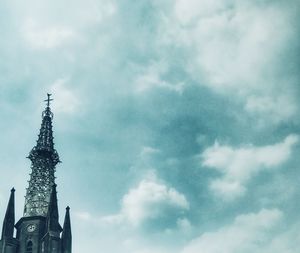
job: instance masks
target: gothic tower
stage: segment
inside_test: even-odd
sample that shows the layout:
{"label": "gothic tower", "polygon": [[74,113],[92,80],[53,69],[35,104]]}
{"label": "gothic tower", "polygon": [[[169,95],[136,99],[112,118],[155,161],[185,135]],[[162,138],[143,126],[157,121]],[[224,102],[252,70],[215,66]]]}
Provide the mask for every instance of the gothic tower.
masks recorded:
{"label": "gothic tower", "polygon": [[[42,115],[42,122],[37,142],[30,152],[28,157],[31,161],[31,169],[29,185],[26,191],[24,210],[23,217],[15,224],[14,188],[12,189],[4,219],[0,244],[0,253],[71,253],[71,249],[72,239],[69,207],[66,208],[64,224],[62,228],[59,222],[59,215],[57,201],[57,194],[55,180],[55,171],[56,165],[60,162],[58,154],[54,147],[52,124],[53,114],[50,108],[51,94],[48,94],[47,105]],[[14,229],[16,229],[16,234],[14,237]]]}

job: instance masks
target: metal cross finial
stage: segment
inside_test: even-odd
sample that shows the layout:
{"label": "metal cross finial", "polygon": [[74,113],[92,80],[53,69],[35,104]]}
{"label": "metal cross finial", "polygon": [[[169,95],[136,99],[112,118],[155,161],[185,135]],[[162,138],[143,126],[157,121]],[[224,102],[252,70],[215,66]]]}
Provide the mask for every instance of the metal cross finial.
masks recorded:
{"label": "metal cross finial", "polygon": [[47,107],[51,106],[50,105],[50,102],[54,100],[50,98],[52,94],[47,93],[47,97],[49,97],[45,100],[43,101],[46,102],[47,102]]}

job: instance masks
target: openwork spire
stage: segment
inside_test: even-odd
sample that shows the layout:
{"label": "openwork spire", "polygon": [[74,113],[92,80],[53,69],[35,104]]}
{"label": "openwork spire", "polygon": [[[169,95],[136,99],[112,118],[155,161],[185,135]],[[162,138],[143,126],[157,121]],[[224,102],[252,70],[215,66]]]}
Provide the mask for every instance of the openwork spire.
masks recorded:
{"label": "openwork spire", "polygon": [[36,146],[32,149],[29,155],[29,159],[33,162],[38,156],[42,155],[51,158],[51,159],[55,166],[59,161],[59,157],[56,150],[54,148],[53,135],[52,124],[53,114],[51,111],[50,107],[50,103],[53,99],[50,98],[52,94],[47,94],[48,98],[44,101],[48,103],[47,104],[46,109],[43,111],[42,116],[42,122]]}
{"label": "openwork spire", "polygon": [[50,108],[51,94],[47,94],[47,99],[45,100],[47,103],[46,107],[42,114],[42,122],[37,142],[31,151],[28,157],[32,161],[31,167],[32,171],[30,175],[29,185],[25,198],[24,216],[47,216],[48,209],[52,187],[55,183],[55,167],[60,160],[57,152],[54,148],[53,134],[52,125],[53,114]]}

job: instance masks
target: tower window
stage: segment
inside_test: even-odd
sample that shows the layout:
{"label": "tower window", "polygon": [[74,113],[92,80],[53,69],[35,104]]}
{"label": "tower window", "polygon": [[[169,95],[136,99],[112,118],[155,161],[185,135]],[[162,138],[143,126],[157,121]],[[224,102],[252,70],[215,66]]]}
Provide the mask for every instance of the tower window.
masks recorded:
{"label": "tower window", "polygon": [[32,253],[33,248],[33,244],[32,241],[29,241],[27,244],[26,249],[26,253]]}

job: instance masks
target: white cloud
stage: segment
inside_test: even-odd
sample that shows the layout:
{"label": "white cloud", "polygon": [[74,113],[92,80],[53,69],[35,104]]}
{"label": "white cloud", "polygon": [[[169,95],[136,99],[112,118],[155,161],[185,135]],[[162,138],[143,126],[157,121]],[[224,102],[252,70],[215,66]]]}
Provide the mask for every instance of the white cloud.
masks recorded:
{"label": "white cloud", "polygon": [[174,5],[173,16],[164,19],[165,28],[162,32],[162,44],[177,44],[188,54],[189,62],[184,68],[201,84],[243,105],[246,112],[256,116],[252,119],[258,119],[259,126],[267,122],[276,124],[296,116],[298,111],[297,98],[293,92],[295,84],[294,79],[289,72],[285,73],[279,53],[283,55],[291,41],[295,41],[295,32],[292,23],[292,16],[288,10],[282,10],[282,6],[276,3],[265,5],[245,1],[229,0],[223,1],[211,0],[177,0]]}
{"label": "white cloud", "polygon": [[[282,15],[278,9],[272,8],[260,10],[251,5],[234,3],[236,1],[232,1],[233,6],[228,8],[228,1],[221,2],[217,1],[201,1],[187,0],[183,6],[181,0],[177,1],[176,17],[185,9],[177,7],[190,5],[189,10],[202,10],[207,15],[201,15],[188,27],[184,27],[182,32],[188,33],[193,44],[192,50],[195,50],[193,57],[195,61],[195,72],[205,76],[206,82],[202,83],[220,92],[239,92],[243,93],[248,92],[254,89],[260,89],[262,76],[266,62],[272,58],[274,47],[281,47],[281,40],[284,35],[278,33],[275,27],[282,27],[287,24],[280,23],[286,21],[281,19],[274,20],[274,18]],[[198,16],[191,11],[189,11],[189,20]],[[270,38],[273,38],[272,43],[270,43]],[[204,9],[201,7],[204,3]],[[222,13],[219,9],[223,9]],[[210,11],[205,6],[209,7]],[[286,30],[285,33],[290,32]]]}
{"label": "white cloud", "polygon": [[289,159],[291,155],[292,148],[299,140],[299,136],[295,135],[288,135],[282,142],[271,145],[259,147],[251,146],[236,148],[226,145],[220,145],[217,141],[213,146],[209,147],[201,154],[202,159],[202,165],[218,171],[222,174],[221,178],[215,179],[211,182],[210,187],[215,194],[219,195],[228,200],[232,200],[244,194],[246,190],[245,185],[252,176],[265,169],[272,169],[280,165]]}
{"label": "white cloud", "polygon": [[[110,0],[111,1],[88,0],[90,1],[86,1],[85,5],[75,9],[75,13],[78,12],[77,15],[81,21],[85,25],[100,23],[104,22],[105,20],[113,16],[117,13],[117,6],[115,2]],[[83,24],[78,24],[76,25],[80,26]]]}
{"label": "white cloud", "polygon": [[169,188],[165,185],[149,180],[143,180],[138,187],[130,190],[128,194],[125,195],[122,201],[122,212],[126,217],[132,224],[136,225],[140,223],[146,219],[156,218],[166,214],[163,213],[166,207],[170,207],[177,208],[184,210],[188,209],[189,205],[184,195],[178,192],[173,188]]}
{"label": "white cloud", "polygon": [[178,226],[179,230],[185,233],[187,233],[191,232],[192,226],[192,225],[188,219],[186,218],[179,218],[176,223],[177,223],[177,228]]}
{"label": "white cloud", "polygon": [[242,252],[244,253],[263,252],[259,249],[262,245],[266,245],[272,240],[272,229],[278,224],[282,217],[282,212],[276,209],[263,209],[257,213],[252,213],[245,215],[241,215],[236,218],[233,223],[222,228],[217,231],[204,233],[198,238],[193,240],[183,249],[182,253],[223,253],[238,253]]}
{"label": "white cloud", "polygon": [[80,220],[85,221],[90,221],[92,219],[92,215],[88,212],[84,211],[75,211],[74,214],[74,216]]}
{"label": "white cloud", "polygon": [[131,225],[135,226],[139,226],[145,221],[150,220],[154,220],[158,218],[167,217],[170,213],[170,209],[172,212],[177,211],[177,217],[184,211],[189,209],[189,203],[183,194],[178,192],[173,187],[168,187],[164,184],[160,182],[155,178],[152,177],[147,179],[142,180],[136,188],[132,188],[123,198],[121,202],[122,206],[120,214],[111,216],[108,216],[103,219],[105,221],[114,223],[127,222]]}
{"label": "white cloud", "polygon": [[279,122],[293,117],[297,111],[296,101],[294,101],[295,98],[291,95],[283,94],[279,94],[275,96],[249,96],[246,101],[245,108],[246,111],[254,115],[258,115],[265,120],[270,119],[275,122]]}
{"label": "white cloud", "polygon": [[67,83],[69,82],[69,78],[59,78],[61,79],[57,79],[51,86],[50,88],[50,92],[51,94],[52,92],[55,97],[55,103],[53,103],[53,109],[57,112],[69,113],[73,113],[75,110],[79,105],[79,100],[76,96],[74,90],[73,90],[69,87],[67,87]]}
{"label": "white cloud", "polygon": [[[82,227],[88,231],[90,237],[78,238],[81,242],[79,246],[83,247],[83,242],[88,238],[87,245],[91,242],[90,238],[94,238],[106,249],[111,252],[146,252],[157,253],[178,252],[178,246],[186,241],[181,237],[190,235],[193,228],[191,223],[184,215],[189,208],[189,203],[183,194],[159,181],[153,172],[150,172],[144,180],[140,181],[137,186],[129,190],[122,199],[120,212],[115,215],[103,216],[84,211],[73,211],[73,215],[75,220],[76,228]],[[161,223],[165,217],[169,222],[171,217],[172,221],[172,228],[167,226],[159,229],[152,233],[144,229],[143,225],[151,223]],[[175,242],[172,242],[171,246],[164,240],[173,241],[175,237],[179,239]]]}
{"label": "white cloud", "polygon": [[298,253],[299,249],[298,242],[300,241],[300,237],[299,233],[300,223],[298,222],[294,222],[293,225],[289,226],[287,230],[275,236],[274,237],[270,243],[263,248],[262,247],[261,252],[266,253],[283,253],[281,252],[288,253]]}
{"label": "white cloud", "polygon": [[155,154],[160,153],[160,150],[152,147],[146,146],[145,145],[142,149],[140,156],[143,158],[144,157],[150,156]]}
{"label": "white cloud", "polygon": [[55,25],[47,26],[43,26],[33,19],[29,19],[25,21],[22,31],[24,38],[29,45],[34,49],[40,49],[42,50],[55,48],[60,46],[68,41],[75,38],[75,32],[71,29],[67,27]]}
{"label": "white cloud", "polygon": [[73,1],[71,5],[68,1],[62,1],[40,2],[33,0],[31,0],[23,3],[16,1],[10,1],[10,7],[17,20],[20,20],[21,34],[27,44],[31,49],[40,50],[47,50],[57,48],[61,49],[63,45],[69,44],[75,41],[86,42],[85,39],[90,40],[92,35],[87,33],[92,28],[95,32],[95,27],[104,24],[118,12],[117,5],[114,1],[100,0],[87,0],[83,3],[82,1]]}
{"label": "white cloud", "polygon": [[156,88],[162,88],[166,89],[182,94],[185,84],[186,83],[182,82],[170,83],[169,81],[163,80],[162,76],[167,73],[169,67],[168,66],[165,62],[152,62],[149,66],[143,69],[142,69],[141,73],[137,75],[136,79],[134,84],[135,90],[138,93],[145,92],[151,89]]}
{"label": "white cloud", "polygon": [[178,0],[175,4],[174,8],[176,17],[177,17],[181,24],[187,25],[188,23],[192,22],[197,18],[214,14],[217,11],[219,11],[224,8],[224,4],[226,6],[227,1],[209,0]]}
{"label": "white cloud", "polygon": [[224,178],[220,179],[216,179],[210,182],[210,189],[218,196],[222,197],[224,200],[229,201],[233,200],[244,195],[246,191],[246,187],[239,181],[235,179],[229,180],[231,179]]}

